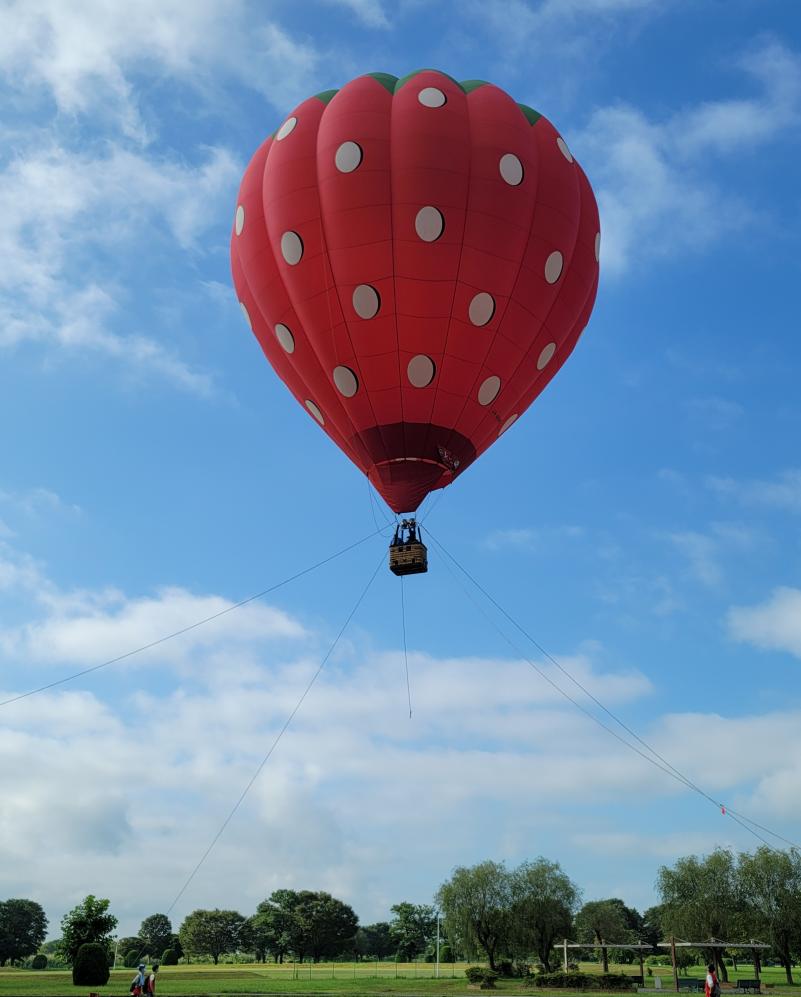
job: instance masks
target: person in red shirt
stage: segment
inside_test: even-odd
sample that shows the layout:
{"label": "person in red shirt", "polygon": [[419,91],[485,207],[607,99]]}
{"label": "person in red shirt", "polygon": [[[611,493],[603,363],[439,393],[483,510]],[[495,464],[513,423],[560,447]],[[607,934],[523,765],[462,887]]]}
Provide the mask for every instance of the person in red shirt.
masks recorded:
{"label": "person in red shirt", "polygon": [[151,973],[146,976],[142,992],[142,997],[148,997],[148,995],[154,995],[156,990],[156,975],[159,968],[159,964],[153,964]]}
{"label": "person in red shirt", "polygon": [[720,997],[720,988],[715,971],[715,966],[711,962],[707,967],[707,972],[705,982],[705,997]]}

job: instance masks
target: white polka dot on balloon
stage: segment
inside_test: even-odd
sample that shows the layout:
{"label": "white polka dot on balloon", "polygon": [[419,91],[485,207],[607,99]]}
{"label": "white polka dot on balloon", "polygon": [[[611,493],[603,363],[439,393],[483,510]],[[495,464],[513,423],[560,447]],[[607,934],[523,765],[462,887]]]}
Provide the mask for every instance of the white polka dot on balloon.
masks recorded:
{"label": "white polka dot on balloon", "polygon": [[410,383],[417,388],[424,388],[432,382],[435,374],[435,365],[433,361],[430,357],[421,354],[414,357],[410,360],[407,366],[407,375]]}
{"label": "white polka dot on balloon", "polygon": [[544,273],[546,281],[550,284],[555,283],[559,278],[562,272],[563,266],[563,257],[560,251],[554,251],[548,257],[545,264]]}
{"label": "white polka dot on balloon", "polygon": [[346,141],[339,146],[335,154],[335,164],[337,169],[343,173],[350,173],[357,169],[362,162],[363,154],[361,147],[355,142],[351,141]]}
{"label": "white polka dot on balloon", "polygon": [[276,134],[276,140],[281,141],[287,137],[294,129],[297,123],[297,117],[291,116],[283,123]]}
{"label": "white polka dot on balloon", "polygon": [[306,407],[313,416],[319,423],[321,425],[325,424],[324,418],[319,408],[314,401],[307,399],[305,402]]}
{"label": "white polka dot on balloon", "polygon": [[492,319],[495,309],[495,302],[492,296],[486,292],[481,292],[474,296],[469,305],[469,316],[471,323],[477,326],[484,326]]}
{"label": "white polka dot on balloon", "polygon": [[370,319],[376,315],[380,307],[380,297],[376,289],[371,286],[366,284],[362,284],[357,286],[354,290],[352,298],[353,307],[357,315],[364,319]]}
{"label": "white polka dot on balloon", "polygon": [[537,369],[542,370],[549,362],[555,353],[556,347],[555,343],[551,342],[542,349],[537,361]]}
{"label": "white polka dot on balloon", "polygon": [[235,216],[235,232],[237,236],[240,235],[243,229],[245,220],[245,214],[244,207],[240,204],[237,208]]}
{"label": "white polka dot on balloon", "polygon": [[418,92],[418,100],[421,105],[431,108],[438,108],[442,106],[446,103],[446,95],[440,89],[433,87],[427,87]]}
{"label": "white polka dot on balloon", "polygon": [[244,303],[240,301],[239,303],[249,329],[252,331],[252,325],[249,314],[246,307]]}
{"label": "white polka dot on balloon", "polygon": [[522,163],[516,155],[508,153],[501,157],[499,164],[499,171],[501,176],[506,183],[512,186],[518,186],[522,181],[524,173]]}
{"label": "white polka dot on balloon", "polygon": [[478,397],[479,403],[483,406],[489,405],[497,396],[500,390],[501,382],[499,377],[492,375],[485,380],[479,388]]}
{"label": "white polka dot on balloon", "polygon": [[557,139],[557,144],[560,151],[564,157],[568,162],[573,162],[573,158],[571,153],[567,145],[560,135]]}
{"label": "white polka dot on balloon", "polygon": [[303,253],[303,243],[299,235],[295,232],[291,231],[286,231],[281,238],[281,254],[288,265],[296,265],[302,257]]}
{"label": "white polka dot on balloon", "polygon": [[444,218],[440,211],[436,208],[432,206],[426,206],[419,210],[415,219],[415,230],[420,239],[426,242],[432,242],[437,240],[441,236],[444,229]]}
{"label": "white polka dot on balloon", "polygon": [[357,392],[359,384],[356,374],[349,368],[345,366],[337,366],[333,372],[333,379],[336,386],[339,391],[344,397],[349,398],[353,397]]}
{"label": "white polka dot on balloon", "polygon": [[595,238],[595,258],[598,263],[600,259],[600,253],[601,235],[599,231]]}
{"label": "white polka dot on balloon", "polygon": [[294,352],[295,348],[295,342],[293,334],[287,326],[279,322],[275,327],[274,332],[279,343],[286,352],[290,354]]}
{"label": "white polka dot on balloon", "polygon": [[498,434],[499,436],[503,434],[518,418],[518,414],[516,413],[507,418],[501,427]]}

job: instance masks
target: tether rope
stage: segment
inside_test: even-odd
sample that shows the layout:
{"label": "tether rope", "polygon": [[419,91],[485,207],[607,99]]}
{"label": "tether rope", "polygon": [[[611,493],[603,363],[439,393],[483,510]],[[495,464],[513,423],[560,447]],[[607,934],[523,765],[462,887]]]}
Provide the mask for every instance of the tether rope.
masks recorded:
{"label": "tether rope", "polygon": [[604,712],[650,754],[646,753],[606,724],[565,690],[530,659],[467,593],[471,601],[512,648],[548,683],[586,716],[626,747],[663,772],[714,805],[724,816],[728,816],[771,849],[776,850],[754,827],[795,849],[801,849],[800,845],[718,801],[672,764],[595,696],[518,623],[504,608],[444,546],[429,530],[428,534],[443,553],[505,618],[549,661]]}
{"label": "tether rope", "polygon": [[103,669],[153,648],[207,624],[266,596],[295,580],[323,566],[378,535],[382,531],[378,529],[372,533],[349,545],[308,567],[303,569],[263,590],[202,619],[122,654],[46,684],[9,698],[0,702],[0,708]]}
{"label": "tether rope", "polygon": [[369,590],[384,561],[383,551],[381,559],[367,582],[309,682],[285,722],[235,803],[217,831],[208,846],[168,908],[165,914],[169,915],[200,869],[232,819],[265,766],[315,683]]}

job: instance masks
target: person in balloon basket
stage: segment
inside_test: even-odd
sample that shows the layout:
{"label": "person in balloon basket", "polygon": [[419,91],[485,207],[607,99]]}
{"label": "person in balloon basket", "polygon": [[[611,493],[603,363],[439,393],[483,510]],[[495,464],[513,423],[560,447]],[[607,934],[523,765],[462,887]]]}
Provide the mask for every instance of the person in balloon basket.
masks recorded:
{"label": "person in balloon basket", "polygon": [[137,969],[137,973],[134,978],[130,986],[130,993],[135,997],[140,997],[145,992],[146,976],[146,964],[140,963]]}
{"label": "person in balloon basket", "polygon": [[713,963],[707,965],[707,972],[705,982],[705,997],[720,997],[720,986],[715,971],[715,967]]}

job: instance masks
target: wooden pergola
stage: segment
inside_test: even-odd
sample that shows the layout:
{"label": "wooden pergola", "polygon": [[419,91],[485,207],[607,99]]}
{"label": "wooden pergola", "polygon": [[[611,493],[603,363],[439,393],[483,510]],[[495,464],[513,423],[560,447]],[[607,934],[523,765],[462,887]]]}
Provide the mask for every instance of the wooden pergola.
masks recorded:
{"label": "wooden pergola", "polygon": [[648,944],[642,943],[633,944],[629,943],[569,943],[566,938],[560,947],[563,949],[563,961],[564,971],[568,972],[568,950],[573,949],[578,949],[582,950],[591,949],[607,950],[612,949],[637,951],[639,956],[640,976],[644,979],[644,966],[643,961],[645,952],[653,953],[653,946]]}
{"label": "wooden pergola", "polygon": [[761,964],[759,954],[761,950],[770,949],[770,945],[752,940],[748,943],[734,943],[712,938],[702,942],[684,941],[678,941],[672,936],[669,942],[658,943],[658,947],[669,949],[671,954],[675,991],[679,991],[678,972],[676,957],[676,948],[697,948],[717,950],[730,949],[739,949],[750,950],[753,955],[753,961],[756,981],[760,980]]}
{"label": "wooden pergola", "polygon": [[[755,977],[759,981],[761,968],[759,951],[771,948],[770,945],[752,940],[748,943],[740,942],[735,943],[712,938],[702,942],[678,941],[672,936],[669,942],[658,943],[656,948],[670,949],[675,991],[679,992],[679,981],[676,954],[676,948],[694,948],[720,950],[727,949],[737,949],[750,950],[753,954]],[[566,938],[560,946],[563,951],[563,971],[568,972],[568,951],[576,949],[580,950],[593,949],[605,951],[611,949],[636,951],[639,957],[640,975],[644,983],[644,952],[653,953],[654,946],[643,943],[571,943]]]}

